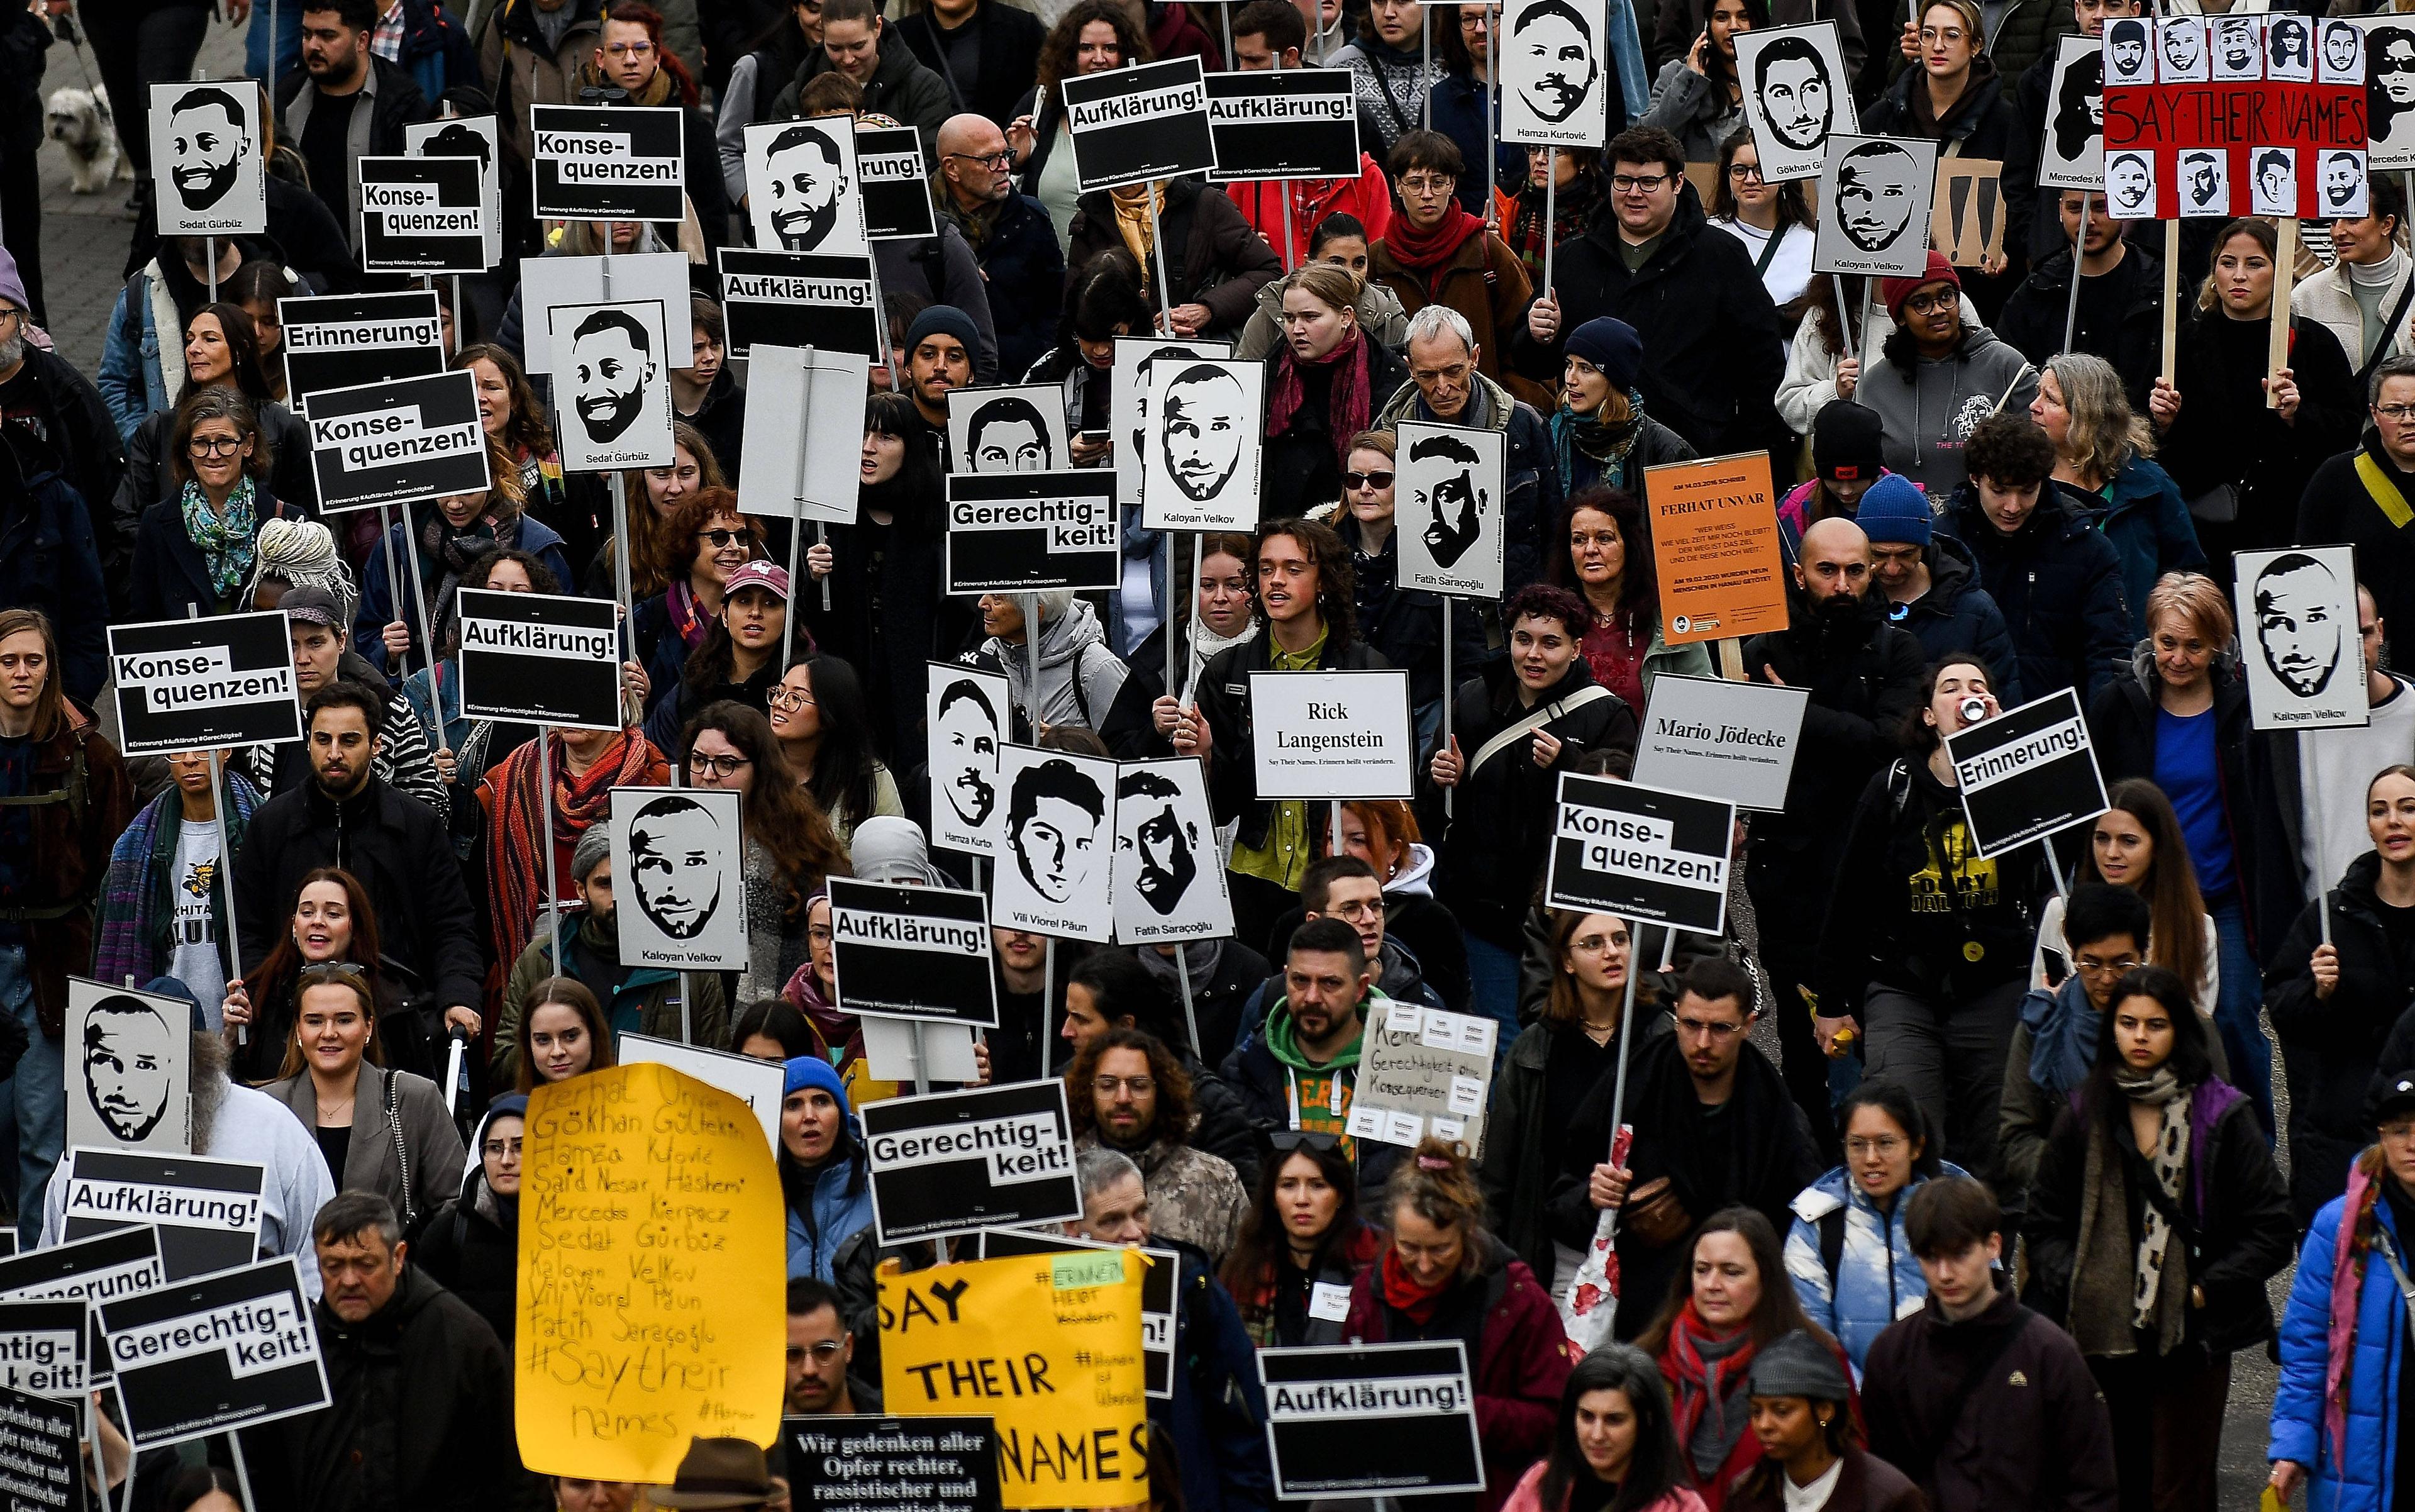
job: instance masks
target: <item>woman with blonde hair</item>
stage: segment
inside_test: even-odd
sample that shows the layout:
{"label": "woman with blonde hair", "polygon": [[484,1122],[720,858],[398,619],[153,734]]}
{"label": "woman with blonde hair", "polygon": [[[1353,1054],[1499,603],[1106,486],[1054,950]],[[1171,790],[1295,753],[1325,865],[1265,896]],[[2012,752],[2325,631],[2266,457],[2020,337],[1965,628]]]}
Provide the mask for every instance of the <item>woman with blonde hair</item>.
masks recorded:
{"label": "woman with blonde hair", "polygon": [[1264,496],[1270,499],[1318,500],[1339,498],[1354,439],[1372,428],[1378,410],[1408,379],[1406,366],[1358,324],[1358,277],[1332,263],[1312,262],[1280,279],[1282,343],[1270,367],[1264,463]]}
{"label": "woman with blonde hair", "polygon": [[2101,356],[2066,352],[2046,360],[2030,413],[2057,447],[2053,482],[2090,510],[2102,510],[2099,528],[2115,546],[2122,562],[2125,604],[2132,606],[2132,634],[2145,634],[2145,605],[2156,578],[2165,572],[2204,569],[2206,560],[2180,487],[2153,458],[2157,447],[2152,427],[2133,410],[2117,370]]}

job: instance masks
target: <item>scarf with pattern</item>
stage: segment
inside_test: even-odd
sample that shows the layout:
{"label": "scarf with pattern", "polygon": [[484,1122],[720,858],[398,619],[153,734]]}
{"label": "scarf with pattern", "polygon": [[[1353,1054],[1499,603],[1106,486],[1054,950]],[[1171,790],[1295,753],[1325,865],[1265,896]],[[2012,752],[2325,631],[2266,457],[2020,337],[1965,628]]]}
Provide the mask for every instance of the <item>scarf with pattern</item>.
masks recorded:
{"label": "scarf with pattern", "polygon": [[1641,431],[1644,412],[1643,399],[1638,388],[1626,391],[1630,412],[1625,422],[1604,425],[1598,411],[1592,416],[1580,416],[1563,406],[1553,412],[1548,422],[1564,490],[1576,487],[1575,456],[1579,453],[1596,464],[1598,481],[1624,486],[1623,467]]}
{"label": "scarf with pattern", "polygon": [[[1368,427],[1372,407],[1369,355],[1363,330],[1354,323],[1347,338],[1337,346],[1325,364],[1333,372],[1328,398],[1328,430],[1338,467],[1347,467],[1350,440]],[[1305,384],[1296,355],[1286,343],[1277,369],[1267,433],[1270,437],[1285,434],[1306,401]]]}
{"label": "scarf with pattern", "polygon": [[[488,771],[479,790],[488,821],[488,874],[493,900],[492,938],[495,960],[507,964],[517,960],[545,911],[546,858],[534,842],[545,822],[537,748],[532,741],[515,751]],[[669,775],[668,763],[641,733],[633,728],[623,731],[584,773],[572,776],[561,735],[547,731],[553,788],[552,840],[561,853],[558,876],[568,878],[567,854],[588,828],[608,818],[612,787],[667,786]]]}
{"label": "scarf with pattern", "polygon": [[181,497],[182,518],[187,534],[202,554],[212,591],[222,601],[233,599],[253,566],[256,528],[253,483],[248,475],[239,477],[222,510],[213,510],[206,495],[197,482],[186,482]]}

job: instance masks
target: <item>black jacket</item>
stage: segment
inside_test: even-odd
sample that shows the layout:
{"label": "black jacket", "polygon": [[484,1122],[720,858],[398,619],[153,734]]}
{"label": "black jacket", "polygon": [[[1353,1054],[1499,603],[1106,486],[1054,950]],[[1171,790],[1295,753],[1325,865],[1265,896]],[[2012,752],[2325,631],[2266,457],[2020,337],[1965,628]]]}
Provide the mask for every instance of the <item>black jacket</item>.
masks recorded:
{"label": "black jacket", "polygon": [[[1183,947],[1191,981],[1192,1013],[1197,1026],[1198,1043],[1192,1057],[1200,1063],[1192,1069],[1195,1085],[1207,1069],[1222,1063],[1245,1030],[1254,1032],[1258,1025],[1244,1024],[1244,1008],[1272,970],[1268,958],[1252,946],[1235,939],[1191,941]],[[1238,1172],[1244,1167],[1223,1145],[1207,1136],[1208,1094],[1194,1087],[1194,1100],[1200,1104],[1201,1119],[1192,1140],[1195,1146],[1232,1160]],[[1173,975],[1173,964],[1147,951],[1140,957],[1154,974]],[[1239,1111],[1238,1097],[1221,1077],[1214,1078],[1214,1097]],[[1179,1011],[1179,983],[1161,981],[1170,1001]],[[1249,1170],[1253,1174],[1258,1160],[1254,1145],[1246,1152]],[[1254,1181],[1245,1176],[1245,1185],[1254,1190]]]}
{"label": "black jacket", "polygon": [[[1204,667],[1196,693],[1196,708],[1210,728],[1212,748],[1208,777],[1209,796],[1219,825],[1238,819],[1238,844],[1251,847],[1264,846],[1271,821],[1274,804],[1258,801],[1252,750],[1252,731],[1249,675],[1269,669],[1270,634],[1261,634],[1217,655]],[[1359,670],[1383,668],[1388,665],[1380,654],[1355,639],[1338,645],[1330,625],[1317,670]]]}
{"label": "black jacket", "polygon": [[[139,621],[187,617],[189,608],[205,617],[248,606],[223,601],[209,578],[205,559],[185,526],[179,500],[154,502],[143,512],[130,572],[128,597],[129,617]],[[263,488],[255,494],[254,535],[271,518],[298,516],[301,513],[268,496]]]}
{"label": "black jacket", "polygon": [[2415,543],[2384,514],[2358,472],[2359,457],[2369,457],[2406,500],[2415,504],[2415,475],[2396,467],[2369,427],[2356,444],[2320,463],[2309,479],[2297,507],[2295,542],[2348,544],[2355,547],[2358,581],[2371,591],[2392,641],[2402,648],[2415,648]]}
{"label": "black jacket", "polygon": [[[1304,515],[1310,509],[1340,497],[1342,470],[1332,433],[1312,406],[1302,403],[1282,433],[1269,435],[1262,447],[1262,498],[1267,515]],[[1388,396],[1409,381],[1404,361],[1380,343],[1361,336],[1368,367],[1371,425]],[[1294,360],[1286,345],[1268,356],[1268,396],[1274,394],[1283,366]]]}
{"label": "black jacket", "polygon": [[1966,483],[1957,492],[1942,524],[1966,547],[1977,566],[1980,582],[2001,609],[2019,662],[2017,669],[2021,697],[2031,700],[2067,687],[2077,691],[2083,705],[2123,675],[2132,640],[2120,554],[2089,514],[2076,507],[2059,487],[2041,484],[2039,502],[2018,531],[2006,537],[1988,521],[1981,506],[1976,484]]}
{"label": "black jacket", "polygon": [[1962,157],[2002,162],[2017,127],[2017,112],[2006,95],[1993,58],[1984,51],[1974,58],[1972,74],[1962,94],[1932,129],[1924,129],[1913,106],[1912,90],[1925,87],[1926,69],[1906,67],[1882,96],[1861,112],[1864,128],[1871,134],[1930,139]]}
{"label": "black jacket", "polygon": [[[999,382],[1012,382],[1021,377],[1057,343],[1067,269],[1046,210],[1036,199],[1016,192],[1006,199],[976,245],[964,218],[951,213],[944,186],[935,186],[943,217],[953,221],[971,247],[985,284],[997,342]],[[1014,7],[995,1],[992,7],[1001,15],[1026,15]]]}
{"label": "black jacket", "polygon": [[922,64],[938,75],[947,87],[955,112],[983,114],[1003,129],[1014,119],[1018,99],[1031,91],[1046,27],[1035,14],[998,0],[990,0],[980,7],[969,23],[979,28],[978,79],[968,94],[948,65],[935,14],[927,9],[908,15],[891,24]]}
{"label": "black jacket", "polygon": [[1754,843],[1799,852],[1840,840],[1869,778],[1897,755],[1901,726],[1916,706],[1924,666],[1921,646],[1912,635],[1887,622],[1884,601],[1874,592],[1865,595],[1852,617],[1825,621],[1796,592],[1790,628],[1749,637],[1742,650],[1748,681],[1767,681],[1771,673],[1787,684],[1811,690],[1782,814],[1755,816]]}
{"label": "black jacket", "polygon": [[1621,256],[1617,217],[1605,215],[1582,236],[1559,247],[1552,283],[1560,303],[1559,339],[1538,343],[1522,315],[1508,343],[1512,367],[1531,380],[1555,386],[1561,375],[1564,336],[1590,319],[1612,315],[1636,328],[1645,354],[1637,382],[1649,412],[1705,457],[1769,448],[1784,451],[1793,444],[1773,405],[1785,366],[1778,315],[1740,241],[1709,226],[1697,193],[1681,185],[1674,218],[1642,268],[1630,274]]}
{"label": "black jacket", "polygon": [[[368,156],[398,156],[404,152],[404,127],[428,121],[435,113],[410,71],[373,53],[368,59],[375,84],[368,137]],[[299,148],[309,106],[320,95],[308,72],[296,68],[278,81],[276,97],[278,138]],[[356,173],[348,185],[311,185],[311,190],[337,218],[350,245],[358,233],[359,195]],[[296,102],[306,105],[297,120]]]}
{"label": "black jacket", "polygon": [[1442,649],[1445,617],[1450,619],[1454,684],[1478,674],[1499,655],[1489,647],[1472,600],[1397,587],[1400,556],[1397,530],[1375,557],[1364,556],[1358,522],[1344,510],[1332,522],[1353,554],[1357,638],[1378,650],[1388,664],[1410,672],[1410,702],[1414,713],[1444,696]]}
{"label": "black jacket", "polygon": [[91,519],[83,501],[45,456],[29,465],[20,456],[45,451],[22,431],[10,427],[0,448],[0,606],[38,608],[49,617],[57,640],[62,685],[70,696],[90,708],[108,678],[107,629],[111,611]]}
{"label": "black jacket", "polygon": [[426,1219],[409,1254],[412,1265],[441,1283],[488,1323],[508,1354],[514,1345],[517,1319],[517,1203],[512,1204],[513,1227],[506,1227],[497,1199],[488,1190],[483,1166],[474,1148],[470,1152],[473,1162],[457,1198],[441,1205]]}
{"label": "black jacket", "polygon": [[[2160,259],[2141,246],[2128,245],[2120,265],[2103,277],[2115,299],[2113,320],[2092,319],[2096,279],[2089,279],[2069,350],[2103,357],[2120,373],[2135,412],[2144,414],[2152,384],[2160,370],[2162,300]],[[2062,334],[2070,307],[2073,258],[2067,247],[2038,262],[2007,300],[1991,329],[2034,364],[2042,365],[2063,349]]]}
{"label": "black jacket", "polygon": [[[1452,814],[1446,814],[1443,792],[1421,771],[1421,829],[1439,837],[1437,878],[1441,900],[1466,931],[1505,951],[1518,951],[1523,916],[1548,858],[1560,773],[1577,751],[1600,751],[1632,757],[1639,735],[1638,713],[1613,693],[1557,715],[1540,726],[1565,744],[1559,761],[1546,769],[1535,765],[1532,735],[1516,739],[1482,765],[1462,770]],[[1579,655],[1564,677],[1528,706],[1520,701],[1522,685],[1508,663],[1497,664],[1459,686],[1454,696],[1454,736],[1467,766],[1498,733],[1534,712],[1564,702],[1595,683],[1588,665]]]}
{"label": "black jacket", "polygon": [[[159,503],[181,500],[181,487],[168,454],[173,440],[174,410],[157,411],[143,417],[127,445],[118,495],[110,507],[117,517],[133,523],[138,536],[145,512]],[[318,493],[307,423],[286,404],[271,400],[255,405],[262,438],[272,460],[264,487],[274,498],[307,514],[316,514]]]}
{"label": "black jacket", "polygon": [[[1483,1159],[1478,1175],[1486,1196],[1492,1232],[1541,1277],[1552,1275],[1555,1265],[1551,1228],[1545,1217],[1545,1201],[1564,1162],[1567,1130],[1547,1126],[1547,1070],[1555,1035],[1584,1032],[1581,1027],[1539,1023],[1528,1025],[1512,1043],[1497,1072],[1486,1113]],[[1639,1001],[1635,1015],[1640,1024],[1638,1044],[1646,1044],[1673,1033],[1671,1017],[1657,1005]],[[1637,1305],[1647,1309],[1656,1304],[1639,1300]]]}
{"label": "black jacket", "polygon": [[2164,434],[2159,456],[2185,499],[2195,499],[2222,484],[2242,487],[2236,522],[2223,527],[2200,523],[2200,538],[2210,561],[2222,561],[2227,552],[2290,544],[2307,481],[2323,459],[2352,445],[2363,417],[2362,395],[2354,392],[2352,366],[2333,334],[2318,321],[2292,318],[2289,340],[2290,364],[2302,398],[2294,425],[2283,422],[2263,401],[2270,321],[2236,322],[2218,311],[2203,311],[2178,326],[2177,375],[2182,408]]}
{"label": "black jacket", "polygon": [[1982,585],[1970,549],[1950,534],[1934,534],[1925,559],[1930,576],[1930,588],[1921,598],[1890,613],[1893,621],[1917,637],[1926,660],[1933,662],[1949,653],[1967,652],[1979,654],[1995,677],[1993,687],[2002,705],[2010,709],[2025,701],[2014,642],[2000,606]]}
{"label": "black jacket", "polygon": [[[125,469],[124,447],[106,401],[92,382],[55,352],[26,345],[23,370],[31,382],[52,457],[48,463],[79,494],[110,590],[111,606],[123,612],[126,571],[131,561],[139,516],[114,513],[119,482]],[[29,477],[44,470],[29,453],[20,450]],[[31,440],[28,427],[10,427],[11,441]]]}
{"label": "black jacket", "polygon": [[472,907],[443,820],[434,810],[371,775],[358,794],[341,802],[328,797],[314,780],[271,799],[256,809],[237,859],[237,931],[245,962],[262,962],[288,921],[303,875],[321,866],[340,866],[361,881],[377,913],[382,951],[432,988],[442,1006],[473,1006],[481,1003],[485,964]]}
{"label": "black jacket", "polygon": [[[1234,338],[1254,311],[1258,289],[1282,274],[1282,261],[1221,188],[1186,177],[1167,181],[1160,221],[1171,305],[1199,303],[1212,313],[1203,336]],[[1125,248],[1107,190],[1083,194],[1069,226],[1068,270],[1081,270],[1104,251]],[[1153,264],[1147,271],[1153,290],[1157,273]]]}

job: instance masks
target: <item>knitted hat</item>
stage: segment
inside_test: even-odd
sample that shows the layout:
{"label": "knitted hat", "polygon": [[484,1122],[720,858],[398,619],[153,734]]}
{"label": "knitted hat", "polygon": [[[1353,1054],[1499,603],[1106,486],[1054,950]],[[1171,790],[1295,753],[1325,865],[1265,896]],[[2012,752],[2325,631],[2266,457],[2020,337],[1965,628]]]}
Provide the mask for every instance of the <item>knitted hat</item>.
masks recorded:
{"label": "knitted hat", "polygon": [[571,875],[576,882],[584,884],[597,866],[603,863],[609,856],[609,824],[592,824],[580,835],[575,846],[571,861]]}
{"label": "knitted hat", "polygon": [[30,316],[32,307],[16,259],[4,248],[0,248],[0,301],[11,306]]}
{"label": "knitted hat", "polygon": [[1882,423],[1876,411],[1850,400],[1838,399],[1827,404],[1816,414],[1811,444],[1816,475],[1825,481],[1866,481],[1876,476],[1882,467]]}
{"label": "knitted hat", "polygon": [[1932,249],[1928,254],[1925,271],[1917,277],[1887,278],[1881,283],[1882,299],[1890,316],[1900,323],[1902,304],[1916,291],[1925,286],[1942,281],[1960,291],[1961,284],[1958,273],[1943,253]]}
{"label": "knitted hat", "polygon": [[1884,473],[1863,495],[1853,517],[1872,544],[1908,544],[1925,546],[1931,541],[1935,516],[1919,487],[1898,474]]}
{"label": "knitted hat", "polygon": [[1638,332],[1625,322],[1610,317],[1598,317],[1582,323],[1568,335],[1564,349],[1567,355],[1583,358],[1600,371],[1610,382],[1614,390],[1623,391],[1634,385],[1640,370],[1643,349]]}
{"label": "knitted hat", "polygon": [[1818,1401],[1847,1402],[1850,1389],[1843,1370],[1833,1353],[1799,1328],[1760,1348],[1750,1367],[1748,1391],[1752,1397],[1794,1397]]}
{"label": "knitted hat", "polygon": [[802,1089],[818,1087],[829,1093],[837,1103],[843,1115],[851,1117],[852,1114],[845,1085],[837,1071],[824,1059],[817,1055],[805,1055],[790,1059],[785,1063],[784,1100]]}
{"label": "knitted hat", "polygon": [[970,316],[958,307],[945,305],[934,305],[926,307],[917,316],[908,328],[904,345],[909,355],[926,337],[936,334],[948,334],[956,337],[969,353],[977,353],[981,345],[978,329]]}

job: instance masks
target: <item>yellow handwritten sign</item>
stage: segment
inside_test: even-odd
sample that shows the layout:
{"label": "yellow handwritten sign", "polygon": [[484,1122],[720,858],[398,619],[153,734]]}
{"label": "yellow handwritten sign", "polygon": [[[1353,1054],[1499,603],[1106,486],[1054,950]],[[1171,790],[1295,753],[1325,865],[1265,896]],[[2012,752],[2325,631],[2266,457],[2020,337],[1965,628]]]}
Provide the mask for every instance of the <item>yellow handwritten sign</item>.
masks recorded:
{"label": "yellow handwritten sign", "polygon": [[785,1220],[777,1171],[759,1122],[742,1100],[659,1064],[632,1064],[544,1087],[532,1095],[526,1122],[518,1241],[516,1427],[523,1460],[533,1472],[602,1479],[668,1484],[694,1436],[738,1436],[769,1447],[778,1433],[784,1389]]}
{"label": "yellow handwritten sign", "polygon": [[940,1266],[907,1274],[888,1265],[878,1280],[885,1410],[897,1415],[992,1415],[998,1433],[1002,1504],[1006,1508],[1108,1508],[1147,1503],[1146,1407],[1142,1343],[1142,1280],[1148,1260],[1136,1250],[1106,1250],[1009,1258]]}

